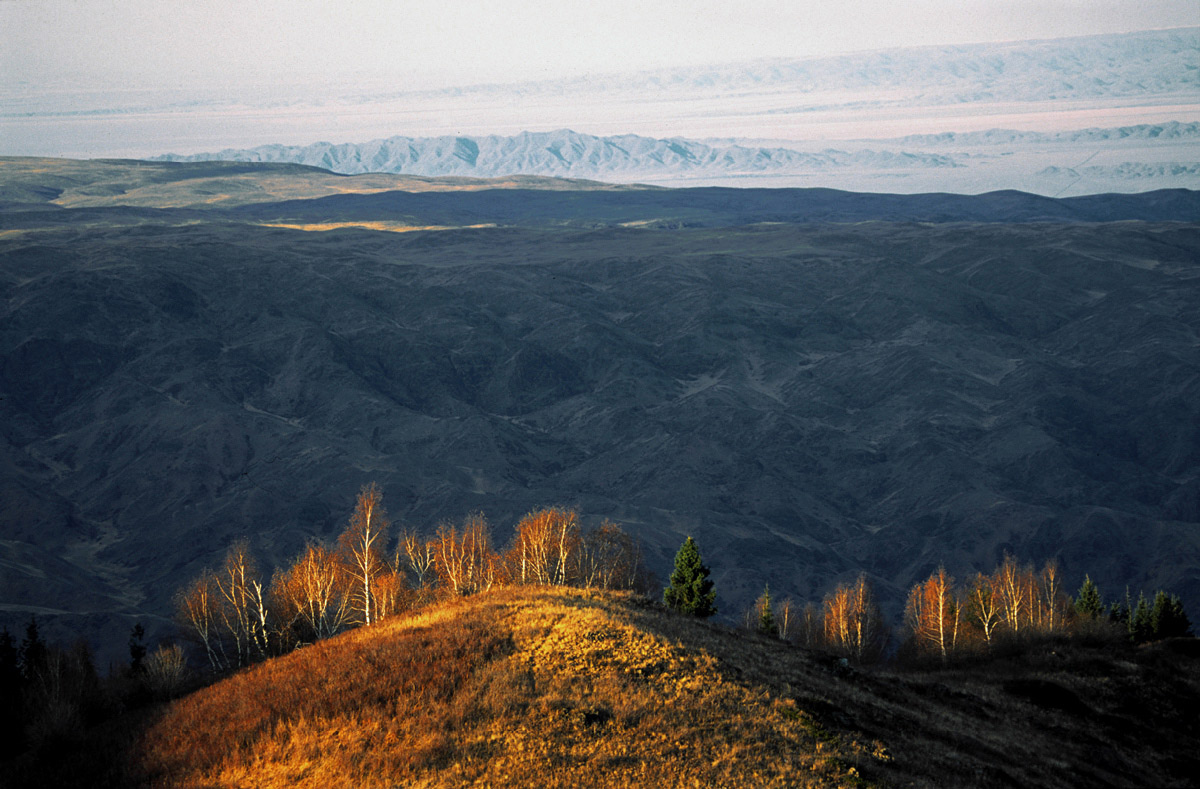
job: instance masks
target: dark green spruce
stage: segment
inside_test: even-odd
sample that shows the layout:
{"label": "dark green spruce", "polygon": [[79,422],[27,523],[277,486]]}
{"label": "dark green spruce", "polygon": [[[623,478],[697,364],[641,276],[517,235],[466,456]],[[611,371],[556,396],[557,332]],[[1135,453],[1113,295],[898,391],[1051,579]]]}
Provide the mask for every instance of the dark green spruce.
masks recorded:
{"label": "dark green spruce", "polygon": [[1085,580],[1079,591],[1074,603],[1075,612],[1080,616],[1095,619],[1100,617],[1104,611],[1104,604],[1098,588],[1089,576],[1085,575]]}
{"label": "dark green spruce", "polygon": [[717,613],[713,583],[709,578],[710,570],[703,563],[698,549],[693,539],[689,535],[676,555],[669,585],[664,591],[664,601],[667,606],[679,612],[700,617],[709,617]]}
{"label": "dark green spruce", "polygon": [[1164,591],[1158,591],[1155,596],[1150,615],[1152,632],[1156,638],[1165,638],[1186,637],[1192,635],[1191,624],[1179,597]]}

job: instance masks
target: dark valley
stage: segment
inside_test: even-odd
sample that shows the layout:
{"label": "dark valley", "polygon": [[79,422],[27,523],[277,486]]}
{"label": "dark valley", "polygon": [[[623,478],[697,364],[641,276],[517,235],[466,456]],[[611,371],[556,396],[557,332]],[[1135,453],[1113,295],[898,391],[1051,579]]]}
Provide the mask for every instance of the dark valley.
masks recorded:
{"label": "dark valley", "polygon": [[481,510],[502,535],[528,510],[554,504],[617,523],[644,543],[649,565],[662,568],[687,533],[709,550],[725,614],[743,610],[768,581],[777,594],[816,601],[838,582],[865,570],[896,620],[907,589],[942,563],[960,578],[995,566],[1006,552],[1038,564],[1057,557],[1070,590],[1088,573],[1108,592],[1171,589],[1194,611],[1200,601],[1199,194],[1183,190],[1056,200],[1013,192],[978,195],[859,195],[829,190],[621,189],[585,182],[337,175],[294,165],[8,159],[0,160],[0,352],[1,619],[15,633],[34,612],[51,635],[84,634],[119,659],[131,623],[143,620],[154,637],[168,632],[177,587],[245,535],[264,566],[284,565],[310,540],[340,533],[361,484],[379,481],[394,520],[421,531]]}

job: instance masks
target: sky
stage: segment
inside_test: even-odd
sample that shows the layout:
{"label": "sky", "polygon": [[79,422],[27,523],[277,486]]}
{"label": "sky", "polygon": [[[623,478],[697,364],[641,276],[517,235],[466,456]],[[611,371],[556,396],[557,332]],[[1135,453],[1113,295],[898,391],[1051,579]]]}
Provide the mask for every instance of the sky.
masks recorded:
{"label": "sky", "polygon": [[1195,0],[863,0],[721,0],[609,0],[597,3],[485,0],[286,0],[197,0],[0,0],[0,78],[28,90],[53,89],[185,88],[282,84],[358,75],[412,88],[495,83],[734,61],[765,57],[800,57],[866,49],[1059,37],[1200,25],[1200,3]]}
{"label": "sky", "polygon": [[[914,118],[887,110],[888,94],[807,96],[794,84],[790,93],[745,91],[656,98],[653,92],[616,99],[600,90],[585,101],[557,80],[677,67],[718,65],[765,58],[807,58],[854,51],[1071,37],[1200,26],[1200,0],[811,0],[603,0],[586,3],[538,0],[0,0],[0,155],[147,157],[163,153],[195,153],[270,144],[304,145],[319,141],[360,142],[393,136],[502,135],[567,128],[586,133],[786,140],[833,140],[993,128],[1077,128],[1200,119],[1200,105],[1189,95],[1187,108],[1155,107],[1134,116],[1122,102],[1100,106],[1101,113],[1050,119],[1031,85],[1029,107],[971,105],[947,117],[943,108],[922,108]],[[474,85],[504,85],[488,92],[423,91]],[[553,83],[542,92],[506,87],[529,80]],[[1077,113],[1096,109],[1057,102],[1052,109]],[[596,84],[624,86],[620,76]]]}

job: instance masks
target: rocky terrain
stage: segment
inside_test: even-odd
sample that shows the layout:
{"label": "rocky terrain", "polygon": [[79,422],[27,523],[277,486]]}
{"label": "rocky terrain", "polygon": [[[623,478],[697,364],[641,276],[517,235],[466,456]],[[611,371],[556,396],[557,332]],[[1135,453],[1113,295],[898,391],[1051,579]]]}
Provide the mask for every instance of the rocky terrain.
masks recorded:
{"label": "rocky terrain", "polygon": [[[902,197],[799,190],[484,190],[413,194],[364,181],[363,193],[319,197],[332,181],[353,192],[355,179],[266,165],[237,165],[241,186],[274,179],[251,200],[203,202],[219,194],[212,165],[155,164],[134,185],[126,164],[0,161],[0,487],[0,619],[13,629],[36,611],[53,633],[84,632],[120,649],[135,618],[164,633],[175,588],[246,534],[266,567],[286,562],[308,539],[340,533],[361,484],[378,481],[394,520],[425,530],[482,509],[502,539],[520,514],[541,505],[577,506],[588,522],[611,517],[639,536],[660,573],[686,534],[694,535],[712,564],[723,614],[736,615],[769,582],[776,595],[817,600],[834,582],[866,569],[895,616],[907,587],[943,562],[959,578],[994,566],[1005,551],[1036,562],[1057,556],[1073,590],[1087,571],[1109,596],[1164,587],[1200,607],[1200,405],[1197,193],[1181,191],[1057,201],[1019,194]],[[291,177],[322,180],[322,187],[279,185]],[[175,208],[153,206],[155,188],[169,194]],[[83,190],[100,204],[63,205]]]}

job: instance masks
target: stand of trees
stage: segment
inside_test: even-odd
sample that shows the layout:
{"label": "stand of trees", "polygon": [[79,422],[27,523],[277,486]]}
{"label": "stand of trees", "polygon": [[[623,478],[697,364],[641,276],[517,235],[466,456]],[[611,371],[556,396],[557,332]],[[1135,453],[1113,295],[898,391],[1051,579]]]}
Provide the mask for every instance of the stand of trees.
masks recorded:
{"label": "stand of trees", "polygon": [[744,627],[806,647],[831,653],[858,664],[874,663],[884,656],[892,639],[897,638],[900,658],[946,662],[958,655],[986,654],[997,647],[1040,636],[1080,637],[1130,641],[1135,644],[1166,638],[1192,635],[1190,622],[1178,597],[1160,590],[1151,598],[1141,595],[1134,601],[1127,590],[1123,599],[1106,606],[1097,586],[1087,577],[1074,600],[1064,592],[1061,573],[1055,561],[1048,562],[1039,571],[1009,555],[990,574],[980,573],[961,585],[942,566],[910,589],[902,624],[894,634],[884,620],[867,577],[861,573],[853,583],[843,583],[827,594],[821,603],[798,606],[790,599],[773,602],[768,588],[744,614]]}
{"label": "stand of trees", "polygon": [[389,539],[390,525],[378,486],[372,484],[361,489],[347,527],[332,546],[314,541],[289,566],[277,568],[269,579],[256,567],[245,540],[233,544],[219,568],[204,571],[177,594],[177,619],[214,672],[228,670],[333,635],[349,627],[371,625],[394,614],[438,598],[474,594],[501,585],[567,585],[587,588],[649,590],[654,580],[643,564],[639,543],[610,521],[590,530],[581,529],[577,512],[552,507],[529,513],[516,524],[512,538],[502,551],[494,548],[490,526],[481,514],[470,515],[460,523],[443,522],[429,539],[403,528],[393,544]]}
{"label": "stand of trees", "polygon": [[31,747],[47,747],[52,749],[77,737],[83,730],[135,701],[133,668],[119,676],[103,680],[97,672],[90,647],[82,640],[66,646],[46,642],[41,635],[36,618],[31,616],[20,643],[6,628],[0,631],[0,736],[0,759],[11,757]]}
{"label": "stand of trees", "polygon": [[1106,608],[1100,591],[1087,576],[1074,601],[1064,592],[1059,567],[1052,560],[1036,571],[1032,565],[1021,565],[1009,554],[991,574],[979,573],[965,585],[960,585],[941,567],[910,590],[905,613],[905,650],[919,657],[935,657],[944,662],[956,654],[988,652],[999,642],[1008,643],[1030,636],[1124,636],[1134,643],[1192,634],[1180,598],[1159,590],[1151,602],[1141,595],[1133,604],[1127,590],[1124,601]]}
{"label": "stand of trees", "polygon": [[[494,547],[490,525],[481,514],[470,515],[460,523],[444,522],[427,538],[403,528],[392,542],[381,490],[373,483],[361,489],[347,527],[332,546],[314,541],[289,566],[278,568],[268,577],[257,567],[245,540],[233,544],[219,568],[205,570],[177,594],[178,620],[214,672],[228,670],[333,635],[349,627],[371,625],[401,611],[444,597],[467,595],[506,585],[563,585],[648,592],[653,584],[637,541],[610,521],[590,530],[581,529],[577,512],[553,507],[531,512],[518,522],[503,549]],[[745,616],[746,627],[810,648],[824,650],[860,665],[880,661],[897,635],[901,654],[946,662],[958,654],[987,653],[997,644],[1037,635],[1121,632],[1134,643],[1190,633],[1190,624],[1178,598],[1164,592],[1107,606],[1089,577],[1074,601],[1064,593],[1060,569],[1051,561],[1038,570],[1007,555],[991,574],[979,573],[962,585],[941,567],[909,591],[902,627],[895,635],[887,625],[866,574],[839,585],[818,604],[795,605],[790,599],[774,602],[767,588]],[[706,618],[717,612],[712,579],[691,536],[680,547],[663,599],[668,609]],[[170,664],[174,655],[159,655],[157,662]]]}
{"label": "stand of trees", "polygon": [[[575,511],[556,508],[537,510],[520,519],[504,547],[496,549],[490,526],[481,514],[440,524],[431,537],[401,528],[393,541],[381,491],[373,484],[362,488],[344,533],[332,544],[312,542],[292,562],[267,574],[259,568],[245,539],[231,545],[219,567],[206,569],[177,593],[177,620],[214,673],[233,669],[354,627],[374,625],[403,610],[438,599],[473,594],[504,585],[559,585],[650,592],[656,582],[645,566],[638,541],[610,521],[584,530]],[[1035,636],[1066,636],[1134,643],[1191,635],[1191,624],[1179,598],[1163,591],[1107,602],[1088,576],[1073,600],[1065,594],[1060,569],[1051,561],[1038,570],[1007,555],[998,567],[959,584],[942,566],[911,588],[898,638],[901,657],[945,663],[960,655],[984,654]],[[176,696],[192,681],[182,647],[164,643],[150,653],[140,624],[129,637],[130,664],[101,680],[86,643],[64,647],[44,642],[32,617],[20,644],[5,628],[0,636],[0,759],[69,740],[99,721],[149,701]],[[894,635],[885,622],[866,574],[831,590],[819,604],[774,599],[768,586],[745,616],[748,629],[865,665],[882,659]],[[716,613],[715,587],[695,541],[689,537],[680,548],[662,600],[670,610],[705,618]]]}
{"label": "stand of trees", "polygon": [[1126,633],[1132,642],[1139,643],[1168,638],[1192,635],[1191,624],[1178,597],[1159,589],[1150,601],[1141,593],[1136,603],[1132,602],[1127,588],[1123,602],[1114,603],[1109,610],[1108,620]]}
{"label": "stand of trees", "polygon": [[860,574],[852,582],[842,583],[826,595],[819,604],[809,603],[799,607],[790,597],[775,602],[767,586],[751,608],[744,611],[743,624],[747,629],[784,640],[806,648],[824,651],[858,664],[870,664],[882,658],[891,642],[891,634],[876,598],[871,583],[865,574]]}

